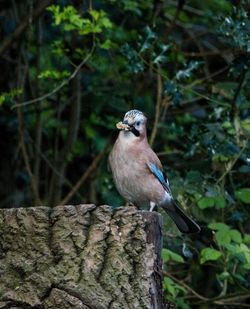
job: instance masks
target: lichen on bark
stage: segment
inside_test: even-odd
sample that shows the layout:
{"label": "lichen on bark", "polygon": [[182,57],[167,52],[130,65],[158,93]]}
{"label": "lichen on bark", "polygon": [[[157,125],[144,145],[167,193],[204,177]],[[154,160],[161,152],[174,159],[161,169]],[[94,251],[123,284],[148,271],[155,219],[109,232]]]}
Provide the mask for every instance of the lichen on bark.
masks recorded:
{"label": "lichen on bark", "polygon": [[[90,204],[86,205],[49,207],[40,207],[5,209],[0,209],[0,308],[74,308],[112,309],[125,308],[163,308],[160,278],[161,262],[160,258],[161,236],[160,232],[161,220],[159,214],[140,211],[133,207],[124,207],[113,209],[108,205],[97,206]],[[158,230],[156,234],[152,236],[149,226],[152,222]]]}

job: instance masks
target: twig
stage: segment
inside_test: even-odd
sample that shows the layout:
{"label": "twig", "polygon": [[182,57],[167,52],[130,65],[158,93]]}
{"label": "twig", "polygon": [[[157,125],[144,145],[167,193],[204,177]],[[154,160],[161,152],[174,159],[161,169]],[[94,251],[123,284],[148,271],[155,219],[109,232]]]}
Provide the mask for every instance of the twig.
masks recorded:
{"label": "twig", "polygon": [[[205,301],[200,301],[196,303],[197,305],[206,302],[213,303],[219,305],[229,305],[233,303],[231,302],[235,300],[237,301],[245,299],[250,297],[250,291],[247,292],[231,294],[227,295],[228,296],[218,297],[210,298]],[[237,304],[241,305],[245,305],[243,304],[237,303]]]}
{"label": "twig", "polygon": [[[197,9],[186,4],[184,4],[183,9],[183,10],[194,14],[200,16],[204,16],[205,12],[204,14],[204,11]],[[166,4],[168,4],[164,7],[170,6],[168,7],[175,6],[176,6],[176,1],[167,1]]]}
{"label": "twig", "polygon": [[82,67],[91,57],[95,49],[95,43],[93,43],[93,45],[90,51],[87,55],[68,78],[63,81],[55,88],[50,92],[37,98],[18,104],[13,105],[11,109],[19,107],[18,108],[35,103],[41,101],[42,101],[50,97],[57,92],[66,85],[75,77]]}
{"label": "twig", "polygon": [[92,162],[90,166],[87,169],[82,175],[72,189],[59,203],[59,205],[64,205],[68,203],[68,202],[74,195],[80,187],[89,177],[97,167],[101,160],[105,154],[109,146],[111,139],[111,137],[109,137],[107,141],[106,145],[103,149],[103,150],[99,152],[99,153]]}
{"label": "twig", "polygon": [[[229,65],[226,65],[226,66],[210,74],[209,77],[210,79],[224,72],[229,69]],[[188,85],[188,87],[184,86],[183,89],[187,89],[192,87],[198,84],[200,84],[206,81],[207,79],[207,75],[206,77],[195,80],[194,82]]]}
{"label": "twig", "polygon": [[199,57],[210,56],[214,56],[222,54],[225,55],[227,53],[232,53],[232,49],[227,49],[225,50],[216,50],[210,51],[194,52],[188,52],[182,51],[182,53],[184,56],[193,57]]}
{"label": "twig", "polygon": [[[73,184],[63,175],[61,175],[59,171],[55,168],[55,164],[54,164],[51,162],[50,161],[45,154],[42,153],[41,150],[37,149],[37,146],[30,136],[28,136],[29,140],[34,146],[37,151],[38,151],[38,155],[42,158],[47,165],[57,176],[62,177],[65,184],[71,189],[73,189]],[[76,193],[81,199],[83,198],[81,194],[77,192]]]}
{"label": "twig", "polygon": [[[40,102],[35,106],[36,113],[36,117],[35,138],[35,143],[36,147],[35,151],[34,164],[33,171],[34,169],[34,177],[36,180],[37,186],[39,189],[40,179],[40,172],[41,162],[39,154],[40,150],[41,152],[42,142],[42,122],[43,124],[41,109],[41,102]],[[36,73],[35,88],[35,92],[38,97],[40,93],[40,85],[39,81],[38,76],[41,70],[41,57],[42,35],[42,22],[41,17],[39,20],[38,18],[37,33],[37,53],[36,58],[37,56],[36,63],[37,67],[36,69],[37,75]]]}
{"label": "twig", "polygon": [[236,108],[237,104],[236,106],[238,96],[240,93],[242,86],[244,82],[245,77],[247,72],[247,69],[244,69],[241,74],[240,77],[238,85],[235,91],[234,96],[232,102],[231,117],[232,119],[235,115],[236,111]]}
{"label": "twig", "polygon": [[232,169],[233,167],[236,163],[244,151],[246,147],[246,145],[245,145],[234,159],[234,160],[229,163],[227,167],[225,172],[222,175],[216,182],[216,185],[218,185],[226,176]]}
{"label": "twig", "polygon": [[157,128],[160,116],[160,112],[162,100],[162,94],[163,90],[162,79],[160,70],[160,66],[158,66],[157,75],[157,94],[156,107],[154,123],[152,132],[150,138],[150,145],[152,146],[157,133]]}
{"label": "twig", "polygon": [[32,21],[41,15],[46,8],[48,6],[49,6],[52,1],[50,0],[43,0],[45,1],[40,2],[42,1],[37,2],[39,3],[38,5],[31,15],[28,15],[23,21],[15,30],[12,34],[7,36],[1,44],[0,47],[0,55],[2,55],[12,44],[15,41],[20,37],[30,24],[30,21]]}
{"label": "twig", "polygon": [[[184,91],[187,91],[207,100],[211,102],[217,103],[218,104],[222,106],[228,107],[228,104],[209,97],[206,95],[202,94],[199,92],[195,90],[190,88],[190,86],[185,86],[179,85],[180,89]],[[140,53],[137,53],[137,54],[143,63],[147,65],[149,67],[151,67],[147,60],[146,60],[142,57]],[[164,79],[169,81],[170,80],[166,74],[161,73],[161,75]],[[205,78],[198,81],[198,83],[200,83],[208,78]],[[158,72],[157,71],[153,66],[152,69],[154,72]]]}
{"label": "twig", "polygon": [[65,172],[67,165],[67,160],[65,160],[69,154],[77,138],[80,123],[81,107],[81,84],[80,79],[82,75],[78,74],[72,83],[72,91],[73,95],[72,98],[72,102],[70,105],[70,112],[69,110],[70,115],[69,117],[67,135],[65,139],[64,146],[60,149],[56,149],[60,154],[59,158],[55,162],[60,174],[59,178],[53,172],[50,191],[49,198],[50,205],[57,203],[61,198],[61,194],[63,182],[63,176]]}
{"label": "twig", "polygon": [[[34,200],[39,204],[41,204],[41,202],[37,185],[36,180],[33,175],[29,160],[27,149],[25,144],[24,135],[24,122],[23,117],[22,110],[18,109],[17,111],[18,121],[18,129],[19,141],[22,152],[25,165],[27,171],[31,182],[31,186],[33,193],[34,196]],[[28,71],[28,67],[26,64],[25,68],[25,72],[21,75],[20,68],[20,63],[19,61],[18,70],[18,84],[21,84],[21,89],[23,89],[25,80]],[[21,77],[22,75],[22,81],[20,81]]]}
{"label": "twig", "polygon": [[198,293],[194,290],[188,285],[186,284],[182,281],[171,275],[171,274],[167,272],[163,274],[165,275],[182,286],[189,291],[199,299],[204,300],[202,301],[207,301],[210,299],[208,298],[203,296]]}
{"label": "twig", "polygon": [[165,37],[168,37],[170,33],[175,26],[176,22],[177,22],[182,9],[184,5],[186,0],[178,0],[177,7],[174,17],[171,19],[170,24],[165,34]]}
{"label": "twig", "polygon": [[[171,275],[171,274],[167,272],[166,271],[164,275],[165,275],[170,278],[177,283],[182,286],[190,292],[199,299],[201,300],[195,303],[196,304],[209,303],[213,303],[219,305],[232,305],[232,303],[231,301],[243,299],[250,297],[250,291],[245,292],[241,293],[237,293],[225,296],[219,296],[211,298],[208,298],[201,295],[194,290],[189,286],[182,281]],[[238,305],[243,305],[245,304],[235,303],[233,304]],[[250,305],[248,305],[249,306],[250,308]],[[246,307],[248,306],[243,306]]]}

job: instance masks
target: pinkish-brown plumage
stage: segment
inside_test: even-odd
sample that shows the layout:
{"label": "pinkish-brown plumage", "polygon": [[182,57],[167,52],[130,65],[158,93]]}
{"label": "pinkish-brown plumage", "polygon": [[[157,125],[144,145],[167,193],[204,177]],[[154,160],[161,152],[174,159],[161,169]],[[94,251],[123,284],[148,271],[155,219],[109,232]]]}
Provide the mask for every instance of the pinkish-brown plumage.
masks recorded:
{"label": "pinkish-brown plumage", "polygon": [[156,204],[161,206],[170,216],[174,221],[179,229],[183,232],[190,233],[198,232],[200,229],[198,225],[188,217],[184,213],[174,201],[166,178],[162,171],[162,166],[159,159],[149,145],[147,139],[146,124],[147,120],[145,116],[141,111],[133,110],[126,113],[122,122],[124,126],[119,125],[118,128],[121,130],[112,150],[109,157],[109,163],[117,190],[123,196],[125,200],[139,206],[146,203],[152,206]]}
{"label": "pinkish-brown plumage", "polygon": [[161,202],[165,193],[164,188],[150,171],[146,163],[149,160],[154,163],[161,169],[161,163],[156,155],[149,146],[145,137],[139,141],[135,141],[126,143],[123,141],[125,132],[121,131],[117,140],[109,157],[109,162],[117,189],[122,196],[128,201],[139,205],[143,203],[149,203],[151,201],[157,204]]}

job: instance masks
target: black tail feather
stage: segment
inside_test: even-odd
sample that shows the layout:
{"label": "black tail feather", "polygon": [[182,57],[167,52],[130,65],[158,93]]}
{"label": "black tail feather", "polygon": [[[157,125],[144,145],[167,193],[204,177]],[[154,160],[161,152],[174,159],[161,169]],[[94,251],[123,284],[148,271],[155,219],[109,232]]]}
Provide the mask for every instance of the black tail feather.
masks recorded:
{"label": "black tail feather", "polygon": [[170,208],[169,205],[166,207],[165,208],[163,204],[162,206],[163,208],[168,214],[174,222],[178,228],[182,233],[192,234],[195,233],[199,233],[201,229],[197,223],[196,223],[184,213],[182,209],[173,201],[172,200],[172,204]]}

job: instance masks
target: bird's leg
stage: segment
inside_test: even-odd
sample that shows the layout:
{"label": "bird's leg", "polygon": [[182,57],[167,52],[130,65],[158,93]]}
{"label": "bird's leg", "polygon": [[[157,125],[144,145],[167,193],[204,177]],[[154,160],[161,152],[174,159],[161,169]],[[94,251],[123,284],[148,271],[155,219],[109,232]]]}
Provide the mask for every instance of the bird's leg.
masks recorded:
{"label": "bird's leg", "polygon": [[156,205],[156,203],[152,202],[151,200],[150,203],[150,207],[149,211],[152,212],[154,209]]}

